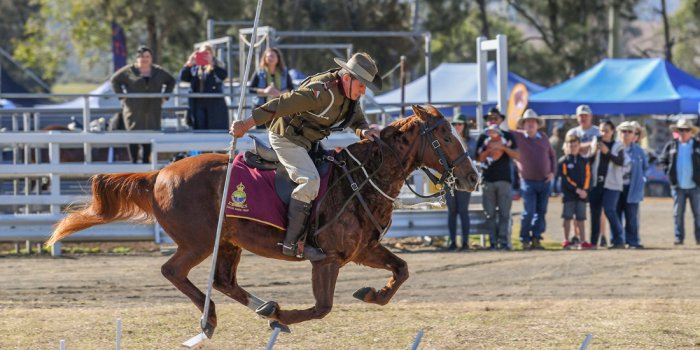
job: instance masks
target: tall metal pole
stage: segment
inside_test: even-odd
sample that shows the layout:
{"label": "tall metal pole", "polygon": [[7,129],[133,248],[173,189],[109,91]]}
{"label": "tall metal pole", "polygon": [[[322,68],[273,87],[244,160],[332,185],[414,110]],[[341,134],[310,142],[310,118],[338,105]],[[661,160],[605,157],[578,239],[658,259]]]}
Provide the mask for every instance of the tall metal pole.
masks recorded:
{"label": "tall metal pole", "polygon": [[210,40],[214,38],[214,20],[210,19],[208,19],[207,22],[207,40]]}
{"label": "tall metal pole", "polygon": [[400,72],[401,104],[401,111],[400,116],[401,118],[405,117],[405,104],[404,106],[405,100],[405,64],[406,56],[402,55],[400,58]]}
{"label": "tall metal pole", "polygon": [[488,56],[486,51],[482,50],[481,45],[487,39],[484,37],[479,37],[476,39],[477,51],[477,99],[476,114],[477,130],[479,133],[484,129],[483,114],[483,106],[487,99],[487,93],[488,89],[486,73],[486,68]]}
{"label": "tall metal pole", "polygon": [[[227,71],[229,82],[228,87],[229,85],[229,93],[230,103],[233,104],[234,98],[233,74],[233,70],[231,56],[232,44],[232,40],[230,36],[228,36],[226,46],[226,53]],[[229,108],[228,113],[229,119],[229,125],[233,119],[232,112]],[[245,87],[240,87],[243,88]]]}
{"label": "tall metal pole", "polygon": [[428,31],[425,35],[425,63],[426,67],[427,85],[427,102],[429,105],[432,101],[431,95],[432,97],[431,77],[430,72],[431,74],[431,58],[432,54],[431,49],[431,35]]}
{"label": "tall metal pole", "polygon": [[[83,98],[84,103],[83,114],[83,133],[89,132],[89,126],[91,118],[90,99],[89,95],[84,95]],[[84,143],[84,160],[86,164],[92,162],[92,145],[89,143]],[[146,155],[144,155],[145,160]],[[153,160],[154,162],[157,160]]]}
{"label": "tall metal pole", "polygon": [[[213,282],[223,222],[229,184],[228,180],[232,171],[232,164],[236,148],[237,138],[233,137],[229,151],[229,156],[226,176],[224,181],[225,185],[221,197],[220,208],[217,227],[214,249],[212,254],[211,265],[203,314],[200,324],[203,331],[207,329],[207,322],[210,302]],[[248,55],[244,74],[241,82],[240,97],[236,121],[241,119],[243,103],[247,89],[245,88],[254,50],[254,44],[257,37],[257,31],[262,4],[263,0],[258,0],[251,41],[251,46]]]}
{"label": "tall metal pole", "polygon": [[[498,107],[502,113],[507,109],[508,89],[507,81],[508,73],[507,41],[507,35],[497,35],[496,38],[498,46],[497,49],[497,79],[498,101]],[[504,128],[508,129],[507,123],[504,123]]]}
{"label": "tall metal pole", "polygon": [[[243,74],[245,69],[245,44],[241,37],[240,36],[240,31],[239,34],[239,82],[244,81],[242,80],[246,79]],[[244,102],[242,101],[238,101],[238,104],[240,105]],[[242,85],[241,88],[243,88]]]}

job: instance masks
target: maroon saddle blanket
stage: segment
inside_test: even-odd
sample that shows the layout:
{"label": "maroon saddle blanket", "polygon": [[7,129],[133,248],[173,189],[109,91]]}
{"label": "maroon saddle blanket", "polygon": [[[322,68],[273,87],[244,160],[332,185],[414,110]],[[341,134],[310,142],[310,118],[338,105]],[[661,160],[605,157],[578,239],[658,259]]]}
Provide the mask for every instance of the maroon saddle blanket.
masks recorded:
{"label": "maroon saddle blanket", "polygon": [[[242,153],[236,156],[233,161],[229,187],[226,198],[225,216],[246,219],[272,226],[281,230],[286,230],[287,224],[287,207],[277,193],[275,186],[275,176],[276,170],[264,170],[247,166]],[[317,198],[321,198],[327,189],[331,171],[327,171],[322,177],[319,193]]]}

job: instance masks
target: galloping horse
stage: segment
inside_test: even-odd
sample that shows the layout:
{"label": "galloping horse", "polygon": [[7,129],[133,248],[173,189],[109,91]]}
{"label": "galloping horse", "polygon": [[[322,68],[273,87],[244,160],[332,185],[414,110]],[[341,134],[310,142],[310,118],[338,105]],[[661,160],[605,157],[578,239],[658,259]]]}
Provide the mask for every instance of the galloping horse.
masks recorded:
{"label": "galloping horse", "polygon": [[[387,227],[390,223],[394,203],[385,194],[395,199],[409,174],[420,166],[426,166],[439,172],[447,185],[457,190],[474,191],[478,178],[461,139],[442,115],[432,106],[424,107],[413,105],[414,115],[392,123],[381,131],[381,141],[363,140],[349,146],[346,151],[335,155],[336,161],[353,169],[352,176],[365,184],[369,182],[364,172],[372,177],[373,186],[361,186],[357,192],[364,198],[364,204],[359,201],[339,165],[332,168],[329,183],[339,181],[337,186],[331,185],[319,210],[319,226],[327,225],[313,238],[328,257],[312,263],[312,285],[316,305],[306,310],[284,310],[275,302],[267,302],[249,293],[237,284],[236,273],[243,249],[268,258],[297,261],[301,259],[282,255],[279,243],[285,234],[282,230],[250,220],[228,217],[224,220],[213,287],[263,316],[285,325],[322,318],[331,311],[335,287],[340,268],[350,262],[391,271],[393,276],[381,290],[369,287],[360,288],[352,295],[365,302],[386,305],[409,275],[406,263],[379,243],[382,234],[374,223]],[[203,154],[178,161],[158,171],[94,176],[92,180],[92,201],[90,205],[67,216],[58,223],[47,244],[51,244],[73,233],[95,225],[121,220],[156,220],[178,245],[177,251],[161,268],[162,273],[203,312],[206,297],[187,277],[190,270],[210,255],[213,251],[220,202],[227,166],[227,155]],[[210,302],[205,334],[210,338],[217,323],[214,303]]]}

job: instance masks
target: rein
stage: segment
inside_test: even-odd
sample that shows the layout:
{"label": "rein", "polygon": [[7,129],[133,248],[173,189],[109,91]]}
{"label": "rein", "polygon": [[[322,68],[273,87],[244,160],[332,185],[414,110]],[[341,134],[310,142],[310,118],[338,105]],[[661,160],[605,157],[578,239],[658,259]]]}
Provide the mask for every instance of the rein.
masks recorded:
{"label": "rein", "polygon": [[326,222],[321,228],[315,229],[318,224],[320,217],[320,210],[316,210],[316,216],[315,221],[312,227],[313,237],[317,237],[318,234],[336,221],[342,214],[353,198],[357,196],[364,209],[367,211],[374,225],[382,235],[390,225],[390,223],[384,228],[378,223],[367,206],[360,192],[381,168],[383,164],[383,154],[380,148],[380,165],[363,181],[358,185],[352,177],[352,173],[361,169],[366,173],[365,166],[369,161],[369,157],[363,162],[358,162],[358,166],[348,170],[347,167],[347,162],[333,156],[324,155],[323,159],[331,162],[343,170],[343,174],[331,184],[319,201],[318,209],[334,187],[338,186],[343,178],[347,178],[353,191],[352,195],[347,198],[334,217]]}
{"label": "rein", "polygon": [[[380,161],[378,167],[369,174],[365,167],[369,161],[369,157],[363,162],[359,161],[346,147],[342,150],[358,165],[348,171],[347,162],[332,156],[323,156],[324,160],[332,162],[343,170],[343,175],[334,181],[319,201],[318,209],[333,187],[337,186],[342,178],[347,178],[353,191],[352,195],[347,198],[334,217],[317,230],[315,228],[320,218],[320,210],[316,210],[316,219],[312,228],[314,238],[338,219],[353,198],[356,197],[379,233],[379,241],[391,225],[391,220],[384,228],[374,216],[360,192],[368,183],[387,200],[391,201],[394,208],[413,208],[420,205],[445,206],[445,184],[453,194],[456,179],[453,173],[455,167],[464,161],[470,159],[467,152],[463,154],[453,162],[448,160],[439,141],[432,132],[445,122],[444,118],[430,127],[426,127],[425,123],[420,123],[421,149],[417,163],[421,164],[425,153],[426,146],[429,142],[435,151],[444,170],[442,176],[438,178],[422,165],[421,168],[435,185],[441,185],[442,189],[431,195],[422,195],[416,192],[407,181],[407,177],[403,167],[405,159],[400,157],[394,149],[380,138],[376,138],[375,141],[379,147]],[[389,149],[401,168],[401,175],[405,184],[416,195],[422,198],[431,198],[440,196],[440,202],[427,202],[410,205],[405,205],[398,199],[387,194],[373,181],[374,177],[383,166],[384,158],[383,148],[385,147]],[[360,169],[366,178],[358,185],[351,174]]]}

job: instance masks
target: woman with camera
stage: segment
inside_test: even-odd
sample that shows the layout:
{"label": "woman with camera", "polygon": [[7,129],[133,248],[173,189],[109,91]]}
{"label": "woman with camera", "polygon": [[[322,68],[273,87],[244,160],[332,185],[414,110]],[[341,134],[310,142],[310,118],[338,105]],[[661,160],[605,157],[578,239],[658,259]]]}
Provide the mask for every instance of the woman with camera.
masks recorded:
{"label": "woman with camera", "polygon": [[[219,94],[223,92],[223,82],[227,77],[227,71],[222,63],[216,59],[213,48],[210,44],[206,43],[190,55],[180,73],[180,80],[190,82],[190,91],[193,93],[215,93]],[[229,122],[227,106],[224,97],[218,97],[214,98],[188,98],[189,106],[187,122],[193,129],[228,129]]]}
{"label": "woman with camera", "polygon": [[[276,48],[267,48],[263,53],[259,63],[259,67],[249,84],[249,92],[254,94],[254,103],[256,108],[266,103],[268,98],[274,98],[293,89],[293,83],[283,59],[281,52]],[[256,127],[264,129],[264,124]]]}
{"label": "woman with camera", "polygon": [[623,168],[625,157],[623,144],[615,139],[615,125],[609,120],[603,120],[600,125],[600,137],[594,140],[592,163],[591,188],[588,195],[591,213],[591,242],[593,246],[597,246],[601,230],[602,212],[604,212],[609,224],[612,238],[618,237],[612,241],[619,245],[623,232],[623,228],[617,212],[618,203],[623,189]]}

